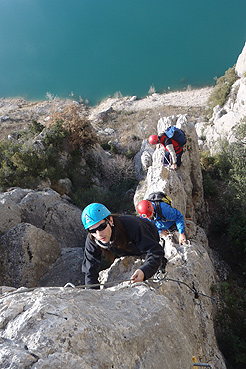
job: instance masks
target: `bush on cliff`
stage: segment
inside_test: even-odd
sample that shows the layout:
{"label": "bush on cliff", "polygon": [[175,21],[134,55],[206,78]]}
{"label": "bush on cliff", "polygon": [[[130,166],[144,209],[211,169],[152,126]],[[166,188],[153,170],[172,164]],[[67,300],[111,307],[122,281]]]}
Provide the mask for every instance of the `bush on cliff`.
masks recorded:
{"label": "bush on cliff", "polygon": [[229,68],[225,73],[225,75],[217,79],[216,84],[209,98],[208,103],[208,114],[211,118],[213,112],[213,108],[218,105],[220,105],[220,107],[223,107],[231,90],[232,85],[235,83],[238,78],[238,77],[235,71],[235,67],[231,68]]}
{"label": "bush on cliff", "polygon": [[225,142],[221,144],[221,152],[212,158],[207,152],[201,159],[203,173],[205,197],[210,204],[210,213],[211,223],[209,229],[209,245],[216,250],[231,268],[231,272],[227,282],[221,284],[218,288],[221,303],[218,312],[216,328],[217,336],[220,348],[228,361],[228,369],[236,368],[241,369],[245,368],[246,362],[246,357],[245,353],[246,347],[246,291],[245,287],[246,273],[246,242],[245,238],[246,230],[246,169],[245,165],[246,157],[246,118],[243,118],[238,127],[234,129],[235,142],[231,144]]}
{"label": "bush on cliff", "polygon": [[[7,139],[0,140],[0,185],[3,190],[11,186],[17,186],[31,188],[35,188],[43,180],[49,179],[52,187],[59,179],[71,176],[76,178],[76,173],[80,173],[81,161],[82,155],[98,141],[90,123],[84,118],[79,117],[75,106],[71,105],[64,109],[63,113],[56,113],[52,116],[51,123],[46,127],[34,120],[26,129],[14,133]],[[90,173],[94,169],[88,167],[87,186],[90,182]],[[82,177],[85,175],[81,169],[81,183],[83,183]]]}
{"label": "bush on cliff", "polygon": [[73,186],[71,196],[76,205],[82,208],[92,201],[103,202],[114,212],[134,212],[130,190],[136,187],[133,159],[125,155],[111,154],[107,160],[102,161],[97,136],[91,125],[84,117],[80,117],[76,107],[72,105],[66,108],[61,112],[52,114],[51,121],[46,127],[35,121],[26,128],[0,141],[0,187],[5,190],[11,187],[37,188],[43,180],[47,187],[49,186],[62,194],[63,189],[59,184],[59,179],[69,178]]}

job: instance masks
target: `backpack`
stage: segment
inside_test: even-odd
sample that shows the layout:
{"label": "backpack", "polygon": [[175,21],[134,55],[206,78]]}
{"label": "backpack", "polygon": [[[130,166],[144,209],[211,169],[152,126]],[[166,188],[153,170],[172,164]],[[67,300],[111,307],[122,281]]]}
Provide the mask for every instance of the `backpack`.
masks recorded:
{"label": "backpack", "polygon": [[155,203],[156,211],[158,216],[165,221],[166,221],[166,219],[162,213],[160,202],[164,202],[171,206],[172,206],[172,202],[171,198],[166,195],[165,193],[161,192],[153,192],[155,193],[151,193],[148,197],[147,200]]}
{"label": "backpack", "polygon": [[187,142],[185,133],[180,129],[174,126],[170,126],[170,127],[166,129],[165,133],[167,137],[174,139],[180,146],[184,146],[186,142]]}

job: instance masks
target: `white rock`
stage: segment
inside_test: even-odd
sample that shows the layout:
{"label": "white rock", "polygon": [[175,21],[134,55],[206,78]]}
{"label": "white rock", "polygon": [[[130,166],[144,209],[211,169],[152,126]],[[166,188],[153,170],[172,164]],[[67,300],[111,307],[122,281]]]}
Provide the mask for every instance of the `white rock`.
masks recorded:
{"label": "white rock", "polygon": [[243,77],[245,75],[246,71],[246,41],[245,44],[241,53],[238,58],[235,69],[239,77]]}

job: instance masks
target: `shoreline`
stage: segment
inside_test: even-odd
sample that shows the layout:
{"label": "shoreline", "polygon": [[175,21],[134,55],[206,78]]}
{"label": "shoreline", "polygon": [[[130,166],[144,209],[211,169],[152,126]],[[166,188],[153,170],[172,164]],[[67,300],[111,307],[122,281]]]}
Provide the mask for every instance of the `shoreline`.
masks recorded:
{"label": "shoreline", "polygon": [[26,109],[29,111],[34,110],[36,114],[40,113],[41,117],[44,115],[48,115],[57,108],[61,109],[64,106],[75,102],[88,111],[93,115],[111,108],[117,111],[124,111],[128,112],[133,111],[139,111],[147,109],[152,109],[164,105],[168,106],[193,107],[204,107],[207,105],[208,99],[214,87],[203,87],[201,88],[183,90],[158,94],[160,93],[154,93],[143,98],[139,98],[136,96],[129,96],[116,98],[114,97],[109,97],[99,103],[95,106],[89,106],[69,98],[63,99],[56,97],[49,100],[33,100],[35,101],[26,100],[22,97],[10,98],[0,97],[0,122],[4,120],[3,118],[20,110],[22,111]]}
{"label": "shoreline", "polygon": [[158,107],[164,105],[170,106],[195,107],[206,106],[210,95],[214,87],[204,87],[202,88],[194,89],[171,92],[160,94],[154,93],[144,98],[138,99],[137,96],[130,96],[119,98],[109,98],[105,100],[100,103],[95,107],[91,107],[90,110],[95,110],[104,108],[111,107],[115,110],[134,111],[138,111]]}

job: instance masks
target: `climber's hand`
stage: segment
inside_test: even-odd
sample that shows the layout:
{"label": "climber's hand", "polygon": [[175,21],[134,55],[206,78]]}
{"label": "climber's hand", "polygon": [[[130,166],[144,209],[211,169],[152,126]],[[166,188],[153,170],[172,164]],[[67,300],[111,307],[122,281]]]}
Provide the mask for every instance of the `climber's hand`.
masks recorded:
{"label": "climber's hand", "polygon": [[185,233],[180,233],[179,236],[179,243],[181,244],[186,242],[186,238]]}
{"label": "climber's hand", "polygon": [[171,169],[174,170],[177,168],[177,164],[176,163],[171,165]]}
{"label": "climber's hand", "polygon": [[160,235],[163,236],[167,236],[169,234],[168,230],[162,230]]}
{"label": "climber's hand", "polygon": [[142,270],[141,269],[137,269],[131,277],[131,282],[133,283],[140,282],[144,281],[145,276]]}

